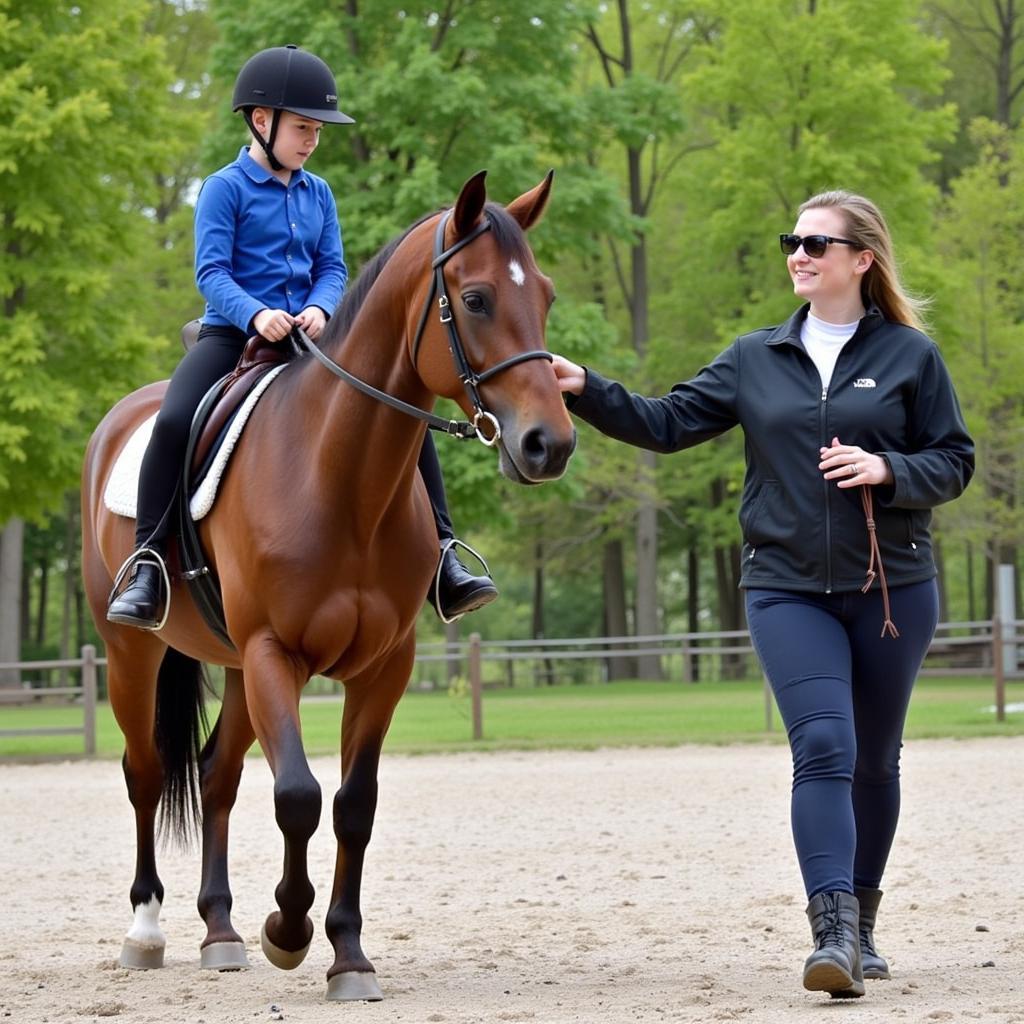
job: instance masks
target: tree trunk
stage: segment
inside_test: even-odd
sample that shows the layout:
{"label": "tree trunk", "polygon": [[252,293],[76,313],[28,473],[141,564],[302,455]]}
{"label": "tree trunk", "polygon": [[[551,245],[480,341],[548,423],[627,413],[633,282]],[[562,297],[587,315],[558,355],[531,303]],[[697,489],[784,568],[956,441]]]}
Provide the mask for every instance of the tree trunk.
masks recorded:
{"label": "tree trunk", "polygon": [[[642,500],[636,516],[636,537],[635,636],[654,636],[661,633],[657,595],[658,565],[657,553],[658,539],[657,510],[652,500]],[[660,656],[655,655],[637,655],[638,677],[649,680],[661,680],[663,676]],[[654,473],[654,452],[640,452],[638,469],[643,489],[647,490]]]}
{"label": "tree trunk", "polygon": [[36,605],[36,619],[33,637],[37,649],[42,650],[46,641],[47,612],[49,573],[50,566],[48,557],[44,555],[39,559],[37,566],[39,573],[39,588]]}
{"label": "tree trunk", "polygon": [[[545,639],[544,579],[544,546],[542,537],[535,540],[534,555],[534,574],[532,622],[531,635],[533,639]],[[545,657],[542,661],[542,665],[537,682],[546,685],[552,685],[556,682],[554,667],[551,659]]]}
{"label": "tree trunk", "polygon": [[936,564],[938,583],[939,602],[938,613],[938,621],[944,623],[949,621],[949,608],[946,584],[946,569],[942,546],[940,541],[936,540],[934,544],[934,556]]}
{"label": "tree trunk", "polygon": [[966,548],[966,575],[967,597],[967,607],[966,612],[968,621],[976,621],[976,612],[973,545],[967,541]]}
{"label": "tree trunk", "polygon": [[[699,557],[696,543],[690,543],[687,554],[688,571],[687,596],[687,632],[696,634],[699,630]],[[694,684],[700,681],[700,658],[698,654],[689,655],[690,662],[687,679]]]}
{"label": "tree trunk", "polygon": [[[455,653],[445,661],[446,680],[449,687],[453,686],[457,678],[461,673],[461,658]],[[445,643],[449,645],[459,644],[460,634],[459,620],[455,621],[444,624],[444,635]]]}
{"label": "tree trunk", "polygon": [[[624,637],[628,632],[623,541],[616,539],[606,541],[603,546],[603,563],[604,631],[606,636]],[[635,657],[618,657],[606,659],[606,679],[612,680],[637,678],[637,666]]]}
{"label": "tree trunk", "polygon": [[[21,630],[22,566],[24,539],[24,521],[18,518],[11,518],[4,527],[0,539],[0,662],[19,662],[21,651]],[[0,670],[0,688],[19,688],[21,684],[20,671],[15,669]]]}

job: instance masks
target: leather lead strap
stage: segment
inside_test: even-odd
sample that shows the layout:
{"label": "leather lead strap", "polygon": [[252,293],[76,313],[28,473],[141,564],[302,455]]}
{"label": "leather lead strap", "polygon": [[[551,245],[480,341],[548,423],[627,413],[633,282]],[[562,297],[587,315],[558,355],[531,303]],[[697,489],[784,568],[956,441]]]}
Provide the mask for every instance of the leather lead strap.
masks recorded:
{"label": "leather lead strap", "polygon": [[[867,593],[874,581],[876,574],[879,579],[883,597],[884,621],[880,636],[884,637],[888,633],[894,639],[900,635],[892,620],[886,577],[878,543],[875,521],[873,515],[873,499],[870,486],[863,484],[860,488],[863,508],[869,537],[870,556],[866,584],[861,588],[863,593]],[[877,560],[877,574],[874,567]]]}

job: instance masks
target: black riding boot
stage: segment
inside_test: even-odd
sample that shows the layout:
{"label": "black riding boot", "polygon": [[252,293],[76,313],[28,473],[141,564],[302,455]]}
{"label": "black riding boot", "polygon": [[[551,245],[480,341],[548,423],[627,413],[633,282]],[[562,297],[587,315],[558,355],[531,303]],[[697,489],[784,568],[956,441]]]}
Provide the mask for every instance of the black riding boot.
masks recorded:
{"label": "black riding boot", "polygon": [[890,980],[889,965],[885,959],[878,954],[874,946],[873,932],[880,900],[883,894],[881,890],[855,887],[855,894],[859,903],[859,937],[864,979],[879,980]]}
{"label": "black riding boot", "polygon": [[160,626],[168,596],[165,592],[163,572],[154,557],[143,554],[135,565],[129,585],[109,602],[106,619],[112,622],[152,630]]}
{"label": "black riding boot", "polygon": [[839,891],[831,891],[818,894],[808,903],[807,912],[815,944],[815,951],[806,959],[803,978],[804,987],[811,991],[826,991],[834,998],[850,998],[863,996],[865,991],[858,932],[859,920],[859,906],[855,895]]}
{"label": "black riding boot", "polygon": [[450,545],[443,550],[438,570],[431,582],[428,599],[442,621],[450,622],[495,600],[499,594],[489,574],[475,576],[465,568],[456,556],[454,546]]}

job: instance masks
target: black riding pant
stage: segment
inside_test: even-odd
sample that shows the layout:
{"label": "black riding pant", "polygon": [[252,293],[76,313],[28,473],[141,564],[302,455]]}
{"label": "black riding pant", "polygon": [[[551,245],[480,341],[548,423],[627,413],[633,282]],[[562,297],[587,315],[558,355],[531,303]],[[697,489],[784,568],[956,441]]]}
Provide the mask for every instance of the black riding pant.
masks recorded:
{"label": "black riding pant", "polygon": [[900,632],[899,638],[880,637],[883,612],[881,591],[823,594],[761,589],[746,590],[746,609],[753,643],[769,681],[788,734],[793,760],[791,819],[794,840],[808,898],[825,891],[879,887],[897,825],[900,809],[900,755],[903,728],[912,688],[937,623],[938,595],[935,580],[890,588],[892,617]]}
{"label": "black riding pant", "polygon": [[[181,474],[192,420],[199,403],[210,388],[237,365],[247,338],[245,333],[233,327],[203,324],[197,344],[185,354],[172,376],[156,420],[140,471],[137,513],[136,545],[164,545],[175,527],[168,512]],[[432,437],[428,430],[419,457],[419,467],[429,495],[439,538],[445,541],[453,536],[441,469]]]}

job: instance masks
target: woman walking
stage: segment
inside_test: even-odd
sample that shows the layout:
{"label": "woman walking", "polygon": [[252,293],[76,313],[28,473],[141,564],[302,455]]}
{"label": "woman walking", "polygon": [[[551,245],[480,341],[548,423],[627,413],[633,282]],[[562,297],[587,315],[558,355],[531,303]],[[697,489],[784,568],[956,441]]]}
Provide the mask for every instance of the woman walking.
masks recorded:
{"label": "woman walking", "polygon": [[744,539],[741,580],[752,638],[786,726],[793,758],[792,831],[806,891],[814,948],[804,966],[803,985],[839,998],[864,995],[864,978],[889,978],[888,963],[875,951],[873,933],[884,871],[900,811],[899,754],[909,695],[937,622],[938,599],[930,533],[931,509],[960,495],[973,475],[974,453],[950,378],[937,347],[923,331],[917,304],[900,284],[888,229],[880,210],[865,197],[830,190],[803,203],[793,232],[779,236],[795,294],[805,302],[785,323],[741,336],[695,377],[660,398],[646,398],[558,356],[553,365],[572,412],[610,436],[658,452],[674,452],[713,438],[738,424],[744,429],[747,468],[739,519]]}

